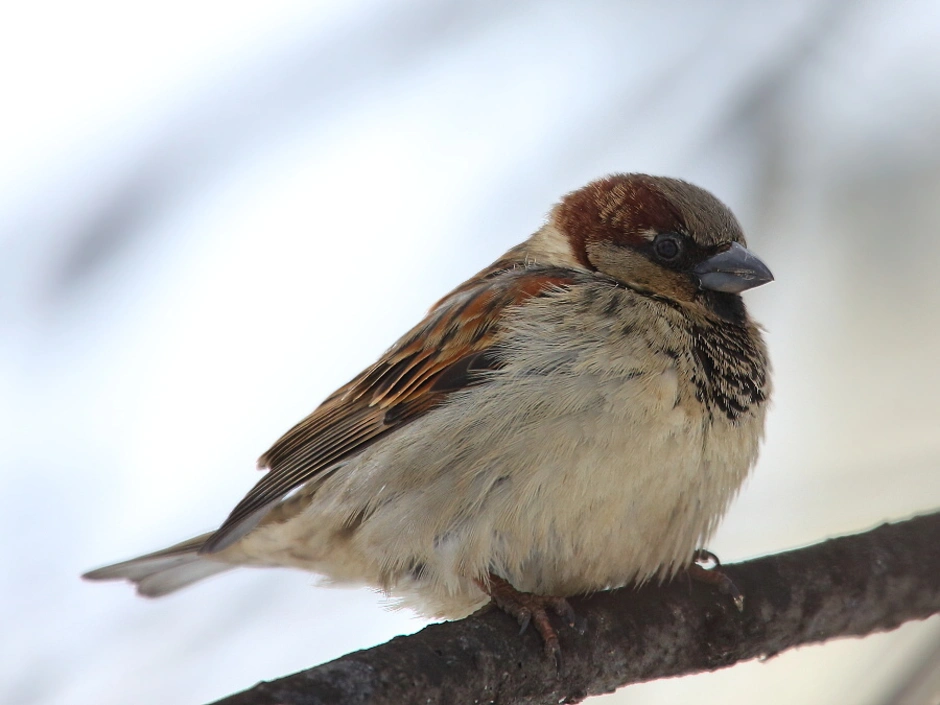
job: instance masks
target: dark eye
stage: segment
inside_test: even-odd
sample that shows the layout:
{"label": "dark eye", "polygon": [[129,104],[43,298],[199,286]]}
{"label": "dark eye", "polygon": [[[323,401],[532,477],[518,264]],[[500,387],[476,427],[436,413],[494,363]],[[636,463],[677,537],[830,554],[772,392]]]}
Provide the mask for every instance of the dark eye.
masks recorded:
{"label": "dark eye", "polygon": [[664,261],[671,261],[676,259],[681,254],[682,248],[682,244],[678,236],[671,234],[661,234],[656,236],[653,245],[654,252],[658,258]]}

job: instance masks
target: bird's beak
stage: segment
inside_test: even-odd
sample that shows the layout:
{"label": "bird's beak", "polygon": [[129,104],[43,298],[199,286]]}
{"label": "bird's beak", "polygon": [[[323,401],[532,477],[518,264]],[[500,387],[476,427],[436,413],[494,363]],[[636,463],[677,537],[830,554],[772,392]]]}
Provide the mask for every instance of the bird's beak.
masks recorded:
{"label": "bird's beak", "polygon": [[692,270],[698,279],[700,288],[729,293],[739,293],[751,288],[756,287],[774,280],[773,275],[764,263],[739,243],[732,243],[730,248],[715,255],[702,262]]}

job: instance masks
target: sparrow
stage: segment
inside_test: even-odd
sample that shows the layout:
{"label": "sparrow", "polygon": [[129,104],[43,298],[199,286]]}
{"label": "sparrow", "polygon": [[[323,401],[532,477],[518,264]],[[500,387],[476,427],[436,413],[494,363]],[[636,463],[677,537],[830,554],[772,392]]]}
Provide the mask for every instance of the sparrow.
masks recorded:
{"label": "sparrow", "polygon": [[91,580],[128,579],[142,596],[160,596],[236,566],[287,566],[312,571],[334,584],[366,584],[428,617],[456,619],[492,602],[540,632],[549,655],[560,652],[549,612],[574,621],[567,597],[655,579],[666,580],[688,567],[713,531],[757,459],[771,389],[770,366],[760,327],[749,317],[740,293],[773,280],[770,270],[748,250],[739,222],[727,207],[707,191],[684,181],[641,174],[614,174],[565,195],[534,234],[444,297],[373,365],[338,390],[278,440],[258,461],[266,474],[235,507],[219,529],[156,552],[86,573]]}

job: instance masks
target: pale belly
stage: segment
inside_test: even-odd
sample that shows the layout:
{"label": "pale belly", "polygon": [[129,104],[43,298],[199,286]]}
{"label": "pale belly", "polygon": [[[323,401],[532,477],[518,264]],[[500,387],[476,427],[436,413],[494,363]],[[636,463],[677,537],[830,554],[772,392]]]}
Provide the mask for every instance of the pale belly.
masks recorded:
{"label": "pale belly", "polygon": [[[551,391],[524,388],[521,382],[476,388],[451,405],[437,409],[339,469],[320,486],[305,488],[252,532],[218,556],[231,562],[292,566],[314,571],[333,581],[371,584],[429,615],[459,617],[486,602],[486,597],[473,581],[492,572],[506,578],[519,590],[554,595],[571,595],[668,575],[687,563],[720,518],[756,456],[756,436],[724,423],[706,424],[696,401],[680,393],[675,370],[668,367],[612,383],[587,376],[552,381]],[[533,377],[531,385],[546,383]]]}

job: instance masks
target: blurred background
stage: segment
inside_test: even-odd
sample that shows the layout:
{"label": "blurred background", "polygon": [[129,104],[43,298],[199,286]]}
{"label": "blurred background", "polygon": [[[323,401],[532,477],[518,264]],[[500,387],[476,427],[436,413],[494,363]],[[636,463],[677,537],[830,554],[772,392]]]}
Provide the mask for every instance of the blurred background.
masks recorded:
{"label": "blurred background", "polygon": [[[83,584],[79,573],[214,529],[257,478],[253,460],[282,432],[376,357],[441,295],[536,229],[551,204],[566,191],[611,171],[640,171],[681,177],[710,189],[731,206],[778,281],[747,294],[748,305],[767,328],[778,386],[762,459],[710,547],[727,562],[790,548],[940,507],[940,236],[940,13],[932,0],[650,1],[336,0],[267,3],[87,1],[82,3],[8,3],[0,12],[0,428],[2,436],[0,702],[11,704],[201,703],[422,627],[423,621],[385,608],[381,594],[316,587],[316,576],[290,571],[238,571],[155,602],[138,598],[127,584]],[[929,677],[940,668],[940,621],[936,617],[886,634],[810,647],[714,673],[625,688],[608,703],[932,703],[940,698]]]}

